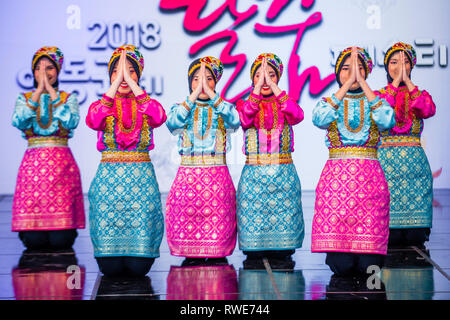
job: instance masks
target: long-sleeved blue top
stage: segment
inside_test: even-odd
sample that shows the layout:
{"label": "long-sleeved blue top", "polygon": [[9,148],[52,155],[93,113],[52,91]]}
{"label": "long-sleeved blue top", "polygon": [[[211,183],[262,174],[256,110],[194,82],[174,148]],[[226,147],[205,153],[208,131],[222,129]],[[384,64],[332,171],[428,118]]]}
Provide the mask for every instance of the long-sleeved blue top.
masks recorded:
{"label": "long-sleeved blue top", "polygon": [[15,108],[12,119],[12,125],[21,130],[24,138],[35,136],[64,136],[69,138],[73,136],[73,130],[77,127],[80,118],[79,113],[79,107],[76,94],[69,94],[62,91],[57,91],[58,98],[51,102],[50,94],[41,94],[39,104],[31,100],[32,92],[20,94],[16,101]]}
{"label": "long-sleeved blue top", "polygon": [[181,155],[199,155],[224,154],[231,149],[229,134],[237,130],[240,126],[240,122],[239,115],[233,104],[225,101],[217,94],[213,99],[206,101],[197,100],[194,104],[188,98],[182,103],[173,105],[168,115],[166,124],[171,133],[175,135],[180,135],[178,142],[178,150]]}
{"label": "long-sleeved blue top", "polygon": [[325,141],[328,148],[353,146],[351,147],[378,147],[381,142],[379,132],[387,130],[395,126],[395,118],[394,111],[390,105],[384,100],[377,96],[373,101],[369,102],[364,94],[353,94],[347,93],[341,102],[334,94],[329,98],[324,98],[319,101],[313,111],[313,124],[319,128],[328,130]]}

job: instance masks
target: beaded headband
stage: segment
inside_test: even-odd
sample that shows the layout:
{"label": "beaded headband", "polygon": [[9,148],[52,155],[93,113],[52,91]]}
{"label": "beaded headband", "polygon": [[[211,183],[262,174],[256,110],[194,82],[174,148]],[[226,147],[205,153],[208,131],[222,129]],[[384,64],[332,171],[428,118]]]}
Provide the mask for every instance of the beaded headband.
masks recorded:
{"label": "beaded headband", "polygon": [[[367,51],[364,48],[356,47],[358,54],[362,61],[366,72],[366,77],[370,74],[373,68],[373,62]],[[347,56],[351,54],[352,50],[352,47],[348,47],[341,52],[337,59],[337,61],[335,67],[335,74],[337,75],[341,68],[343,62]]]}
{"label": "beaded headband", "polygon": [[273,67],[276,73],[277,73],[278,79],[280,78],[283,72],[283,64],[280,58],[276,55],[272,53],[261,53],[255,60],[252,65],[251,70],[251,79],[253,80],[256,69],[262,64],[263,58],[266,58],[268,64]]}
{"label": "beaded headband", "polygon": [[56,65],[59,73],[61,69],[63,62],[64,58],[63,54],[59,48],[57,47],[51,47],[45,46],[41,48],[34,54],[32,61],[32,70],[34,70],[36,66],[36,62],[43,56],[47,57],[53,61]]}
{"label": "beaded headband", "polygon": [[120,56],[122,51],[126,51],[126,56],[130,58],[137,63],[137,65],[139,69],[139,76],[141,75],[144,68],[144,60],[143,56],[140,52],[135,46],[131,45],[124,45],[115,49],[110,59],[108,66],[108,72],[110,72],[110,69],[112,64],[118,56],[119,58]]}

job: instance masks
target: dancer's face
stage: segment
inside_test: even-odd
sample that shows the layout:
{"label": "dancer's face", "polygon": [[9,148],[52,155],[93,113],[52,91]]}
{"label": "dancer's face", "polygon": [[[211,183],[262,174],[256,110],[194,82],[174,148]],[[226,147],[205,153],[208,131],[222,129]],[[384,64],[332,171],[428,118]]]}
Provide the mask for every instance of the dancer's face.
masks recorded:
{"label": "dancer's face", "polygon": [[[138,81],[138,76],[131,62],[127,59],[125,59],[125,68],[127,68],[129,72],[131,78],[137,83]],[[123,79],[118,89],[118,92],[122,94],[127,94],[131,92],[131,89],[127,82]],[[121,67],[119,62],[117,62],[115,66],[111,75],[111,85],[117,77],[118,75],[119,68]]]}
{"label": "dancer's face", "polygon": [[[389,75],[394,79],[398,77],[400,72],[401,72],[401,58],[400,51],[398,51],[393,54],[389,61],[388,68]],[[404,62],[407,75],[410,77],[411,69],[411,65],[409,60],[405,55],[404,60]]]}
{"label": "dancer's face", "polygon": [[[339,76],[340,83],[343,84],[350,78],[352,70],[350,55],[344,60],[343,65],[340,71]],[[362,63],[358,57],[358,68],[357,72],[361,72],[360,73],[361,76],[364,80],[366,75],[365,70]],[[359,88],[360,84],[356,81],[355,81],[350,88],[350,90],[354,90]]]}
{"label": "dancer's face", "polygon": [[40,70],[42,69],[46,72],[43,74],[47,77],[49,84],[53,86],[58,79],[58,73],[57,69],[50,59],[45,57],[41,57],[35,67],[34,74],[35,79],[37,83],[40,83],[41,78],[40,80],[41,75]]}
{"label": "dancer's face", "polygon": [[[214,78],[210,70],[206,68],[205,69],[206,82],[209,88],[213,91],[215,91],[215,88],[216,84],[214,80]],[[200,69],[196,70],[192,79],[191,86],[192,90],[195,90],[200,83],[201,80],[200,75]],[[203,89],[198,98],[205,100],[209,99],[209,97],[206,93],[204,89]]]}
{"label": "dancer's face", "polygon": [[[278,84],[278,78],[276,72],[274,68],[268,64],[267,65],[267,70],[270,78],[274,83]],[[264,82],[262,87],[261,88],[261,94],[266,96],[268,95],[272,95],[273,93],[272,89],[267,83],[266,79],[264,79]],[[255,84],[259,82],[257,81],[261,78],[259,77],[264,77],[264,75],[261,67],[259,67],[255,73],[254,75],[253,82]]]}

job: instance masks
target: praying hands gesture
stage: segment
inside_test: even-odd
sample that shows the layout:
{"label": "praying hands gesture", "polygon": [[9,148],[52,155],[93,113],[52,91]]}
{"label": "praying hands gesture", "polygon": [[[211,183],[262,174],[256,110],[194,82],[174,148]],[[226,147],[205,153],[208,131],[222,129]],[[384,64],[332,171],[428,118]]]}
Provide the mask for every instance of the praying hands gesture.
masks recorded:
{"label": "praying hands gesture", "polygon": [[356,47],[352,47],[352,51],[350,56],[343,66],[341,72],[349,72],[347,79],[344,81],[342,86],[335,95],[341,101],[350,89],[354,90],[359,87],[363,90],[369,102],[373,101],[377,97],[374,93],[370,88],[367,83],[365,79],[365,72],[364,68],[360,63]]}
{"label": "praying hands gesture", "polygon": [[113,98],[116,94],[117,91],[124,93],[129,93],[131,90],[136,97],[144,93],[138,84],[138,77],[130,61],[127,59],[125,51],[122,51],[118,61],[111,76],[111,85],[109,89],[106,93],[107,96]]}
{"label": "praying hands gesture", "polygon": [[267,58],[264,57],[259,70],[256,72],[254,82],[255,83],[253,92],[255,95],[259,95],[263,93],[269,92],[274,94],[277,96],[283,91],[277,86],[278,79],[275,72],[267,63]]}
{"label": "praying hands gesture", "polygon": [[405,52],[401,51],[399,52],[400,58],[399,66],[400,70],[397,73],[392,82],[392,85],[397,88],[398,88],[401,82],[405,83],[408,88],[409,91],[412,91],[415,87],[415,86],[412,82],[408,74],[408,70],[407,70],[405,61],[406,57],[405,56]]}
{"label": "praying hands gesture", "polygon": [[[31,100],[38,103],[40,99],[40,95],[43,93],[47,93],[51,95],[50,96],[52,101],[56,100],[58,97],[57,93],[50,82],[49,77],[46,70],[49,66],[51,70],[53,70],[51,77],[57,77],[57,73],[54,67],[48,59],[41,59],[38,64],[39,69],[35,71],[35,78],[37,83],[37,87],[31,96]],[[57,81],[54,78],[53,81]]]}
{"label": "praying hands gesture", "polygon": [[204,62],[201,62],[200,69],[196,71],[193,77],[191,86],[193,90],[189,97],[189,99],[193,104],[199,97],[203,99],[207,98],[212,99],[216,96],[215,90],[215,82],[212,76],[210,71],[206,69],[206,66]]}

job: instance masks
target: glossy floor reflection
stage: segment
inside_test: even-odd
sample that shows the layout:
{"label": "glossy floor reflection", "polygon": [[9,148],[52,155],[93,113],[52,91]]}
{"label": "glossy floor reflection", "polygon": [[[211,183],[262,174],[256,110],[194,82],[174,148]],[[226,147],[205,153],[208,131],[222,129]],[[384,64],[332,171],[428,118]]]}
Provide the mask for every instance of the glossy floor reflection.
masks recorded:
{"label": "glossy floor reflection", "polygon": [[[88,229],[81,230],[72,250],[59,252],[30,252],[25,250],[16,233],[10,231],[12,196],[0,196],[0,299],[95,299],[100,300],[123,299],[166,300],[291,300],[439,300],[450,300],[450,190],[435,190],[435,203],[432,234],[423,249],[413,247],[389,251],[385,267],[381,270],[379,278],[366,279],[334,277],[325,262],[325,254],[310,253],[310,242],[314,200],[314,192],[303,191],[303,204],[306,234],[302,248],[293,255],[294,268],[272,269],[269,261],[261,261],[259,269],[246,269],[243,262],[246,258],[238,248],[224,261],[214,261],[192,262],[180,257],[171,256],[165,237],[161,246],[161,257],[157,259],[147,277],[140,279],[127,278],[119,279],[110,279],[100,274],[94,257]],[[164,204],[166,195],[162,195]]]}

